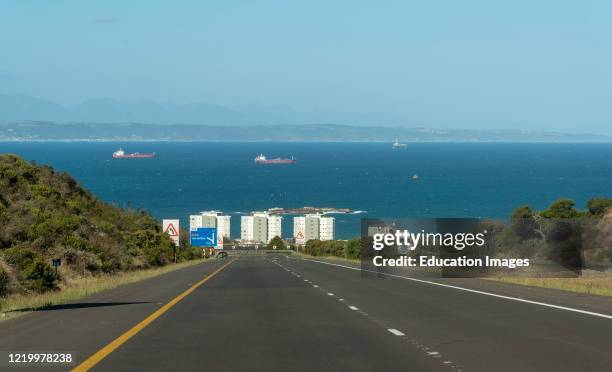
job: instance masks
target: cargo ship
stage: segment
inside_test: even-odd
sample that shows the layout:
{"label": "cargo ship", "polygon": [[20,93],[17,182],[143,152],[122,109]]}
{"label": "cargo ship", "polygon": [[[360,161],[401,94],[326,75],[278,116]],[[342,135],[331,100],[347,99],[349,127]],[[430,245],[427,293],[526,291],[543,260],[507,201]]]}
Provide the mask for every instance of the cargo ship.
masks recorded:
{"label": "cargo ship", "polygon": [[278,158],[272,159],[268,159],[262,154],[261,154],[255,158],[254,162],[258,164],[291,164],[297,162],[295,161],[297,160],[292,157],[289,159]]}
{"label": "cargo ship", "polygon": [[114,152],[113,153],[112,157],[115,158],[153,158],[157,155],[154,153],[141,153],[137,152],[129,154],[126,154],[123,149],[120,148],[120,149]]}

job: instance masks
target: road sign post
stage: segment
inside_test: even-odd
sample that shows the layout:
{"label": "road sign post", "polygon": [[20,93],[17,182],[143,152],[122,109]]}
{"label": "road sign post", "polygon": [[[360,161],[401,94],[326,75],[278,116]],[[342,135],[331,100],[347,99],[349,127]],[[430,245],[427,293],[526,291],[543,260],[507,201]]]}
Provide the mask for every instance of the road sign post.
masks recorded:
{"label": "road sign post", "polygon": [[58,259],[54,259],[52,260],[52,264],[54,267],[58,267],[61,266],[61,258],[56,258]]}
{"label": "road sign post", "polygon": [[163,219],[163,232],[167,234],[174,243],[173,252],[174,263],[177,261],[176,249],[180,244],[180,224],[179,226],[180,221],[177,219]]}
{"label": "road sign post", "polygon": [[54,267],[56,275],[57,275],[59,265],[60,267],[61,265],[61,258],[57,258],[52,260],[52,266]]}
{"label": "road sign post", "polygon": [[297,234],[294,238],[296,243],[299,244],[305,244],[305,239],[304,234],[300,231],[299,230]]}
{"label": "road sign post", "polygon": [[174,244],[178,247],[180,242],[180,224],[179,226],[180,221],[177,219],[164,219],[163,222],[163,232],[169,235]]}

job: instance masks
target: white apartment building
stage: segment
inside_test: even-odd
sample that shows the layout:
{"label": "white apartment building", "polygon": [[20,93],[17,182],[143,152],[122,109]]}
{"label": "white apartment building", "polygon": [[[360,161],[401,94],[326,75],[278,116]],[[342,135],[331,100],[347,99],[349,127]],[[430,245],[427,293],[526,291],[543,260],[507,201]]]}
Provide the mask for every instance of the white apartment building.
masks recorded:
{"label": "white apartment building", "polygon": [[268,217],[268,230],[267,234],[268,242],[277,236],[282,238],[282,217],[277,215],[273,215]]}
{"label": "white apartment building", "polygon": [[333,240],[334,238],[335,219],[332,217],[326,217],[324,216],[319,219],[319,240]]}
{"label": "white apartment building", "polygon": [[190,230],[194,230],[198,228],[207,227],[217,229],[217,236],[218,244],[216,248],[221,248],[223,245],[223,238],[230,239],[231,237],[231,216],[227,215],[223,215],[218,211],[203,211],[196,215],[190,215]]}
{"label": "white apartment building", "polygon": [[241,216],[241,240],[244,241],[253,241],[253,216]]}
{"label": "white apartment building", "polygon": [[201,215],[190,215],[190,219],[189,224],[190,231],[193,231],[197,229],[197,228],[204,227],[203,224],[203,216]]}
{"label": "white apartment building", "polygon": [[334,240],[334,227],[335,219],[332,217],[325,216],[321,214],[309,214],[307,215],[294,217],[294,231],[293,235],[294,239],[297,244],[304,244],[309,240]]}
{"label": "white apartment building", "polygon": [[216,220],[217,224],[217,230],[218,238],[222,240],[224,238],[229,239],[227,240],[231,239],[231,233],[230,229],[231,225],[230,222],[231,216],[227,215],[218,215]]}
{"label": "white apartment building", "polygon": [[253,214],[248,216],[241,216],[241,240],[246,241],[250,241],[268,243],[276,236],[282,237],[282,216],[272,215],[266,212],[253,212]]}

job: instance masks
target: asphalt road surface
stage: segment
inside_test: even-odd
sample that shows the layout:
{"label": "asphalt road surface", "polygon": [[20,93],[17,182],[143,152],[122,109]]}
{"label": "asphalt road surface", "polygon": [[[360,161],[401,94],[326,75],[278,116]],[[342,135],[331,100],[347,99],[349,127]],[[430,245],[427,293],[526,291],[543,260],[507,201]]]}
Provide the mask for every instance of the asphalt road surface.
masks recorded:
{"label": "asphalt road surface", "polygon": [[389,276],[363,275],[352,265],[329,261],[260,255],[213,261],[101,293],[78,302],[0,322],[0,351],[62,351],[75,353],[77,370],[122,371],[146,370],[209,371],[612,371],[612,299],[467,279],[421,281]]}

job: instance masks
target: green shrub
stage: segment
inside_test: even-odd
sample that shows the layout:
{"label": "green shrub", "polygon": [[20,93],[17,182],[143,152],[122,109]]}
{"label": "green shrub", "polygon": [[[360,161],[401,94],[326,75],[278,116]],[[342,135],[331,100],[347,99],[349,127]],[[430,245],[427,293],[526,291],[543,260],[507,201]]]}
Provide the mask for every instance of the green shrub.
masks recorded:
{"label": "green shrub", "polygon": [[64,261],[66,265],[71,267],[72,269],[81,274],[86,274],[86,272],[95,273],[101,270],[102,266],[102,262],[98,256],[98,255],[88,251],[84,251],[72,248],[68,248],[64,250],[62,256]]}
{"label": "green shrub", "polygon": [[511,216],[511,221],[512,229],[517,236],[522,240],[527,240],[536,237],[537,223],[535,218],[535,214],[530,207],[525,205],[517,208]]}
{"label": "green shrub", "polygon": [[48,264],[41,260],[37,259],[25,267],[21,274],[23,277],[23,285],[28,289],[38,292],[42,292],[56,288],[56,284],[57,276],[54,269]]}
{"label": "green shrub", "polygon": [[355,259],[359,259],[361,256],[361,245],[360,240],[361,239],[357,238],[356,239],[352,239],[347,243],[346,248],[346,257],[348,258]]}
{"label": "green shrub", "polygon": [[148,262],[151,266],[162,266],[167,264],[171,262],[173,257],[173,253],[172,250],[169,251],[160,246],[154,246],[146,251],[146,255]]}
{"label": "green shrub", "polygon": [[593,198],[588,201],[587,206],[590,215],[595,216],[603,216],[608,210],[612,209],[612,198],[605,198]]}
{"label": "green shrub", "polygon": [[10,279],[9,275],[1,268],[0,269],[0,297],[2,297],[8,294]]}
{"label": "green shrub", "polygon": [[15,268],[17,272],[19,280],[24,287],[33,291],[42,292],[56,287],[56,282],[57,278],[54,270],[50,265],[45,262],[43,257],[32,250],[24,247],[15,247],[4,250],[4,258],[7,263]]}
{"label": "green shrub", "polygon": [[63,243],[65,247],[74,249],[80,251],[84,251],[89,252],[96,251],[92,245],[88,240],[73,235],[69,235],[63,238]]}
{"label": "green shrub", "polygon": [[113,273],[119,271],[121,268],[121,264],[118,260],[113,257],[110,258],[102,261],[101,270],[106,273]]}
{"label": "green shrub", "polygon": [[540,213],[541,216],[545,218],[560,219],[565,219],[576,218],[581,216],[581,212],[576,209],[574,201],[570,199],[559,199],[551,204],[548,208]]}
{"label": "green shrub", "polygon": [[[15,279],[11,270],[11,280],[19,284],[20,289],[26,288],[38,291],[43,291],[54,287],[58,278],[46,262],[59,257],[63,258],[66,269],[82,275],[103,272],[107,273],[165,265],[173,260],[174,247],[168,236],[161,233],[161,223],[143,210],[123,209],[96,199],[92,194],[81,187],[76,180],[66,173],[55,172],[53,168],[29,163],[14,155],[0,155],[0,221],[2,225],[0,232],[0,255],[5,257],[4,261],[15,270]],[[198,258],[198,252],[189,249],[188,233],[184,231],[181,250],[177,250],[180,259]]]}
{"label": "green shrub", "polygon": [[178,257],[180,261],[184,261],[191,260],[201,257],[201,249],[189,247],[190,248],[181,248],[178,253]]}
{"label": "green shrub", "polygon": [[3,253],[5,261],[10,265],[14,267],[18,271],[22,271],[36,260],[41,258],[38,254],[32,250],[24,247],[14,247],[12,248],[5,249]]}
{"label": "green shrub", "polygon": [[349,241],[338,241],[332,240],[328,241],[312,240],[307,241],[302,252],[314,256],[332,256],[345,258],[358,259],[361,255],[360,237]]}

